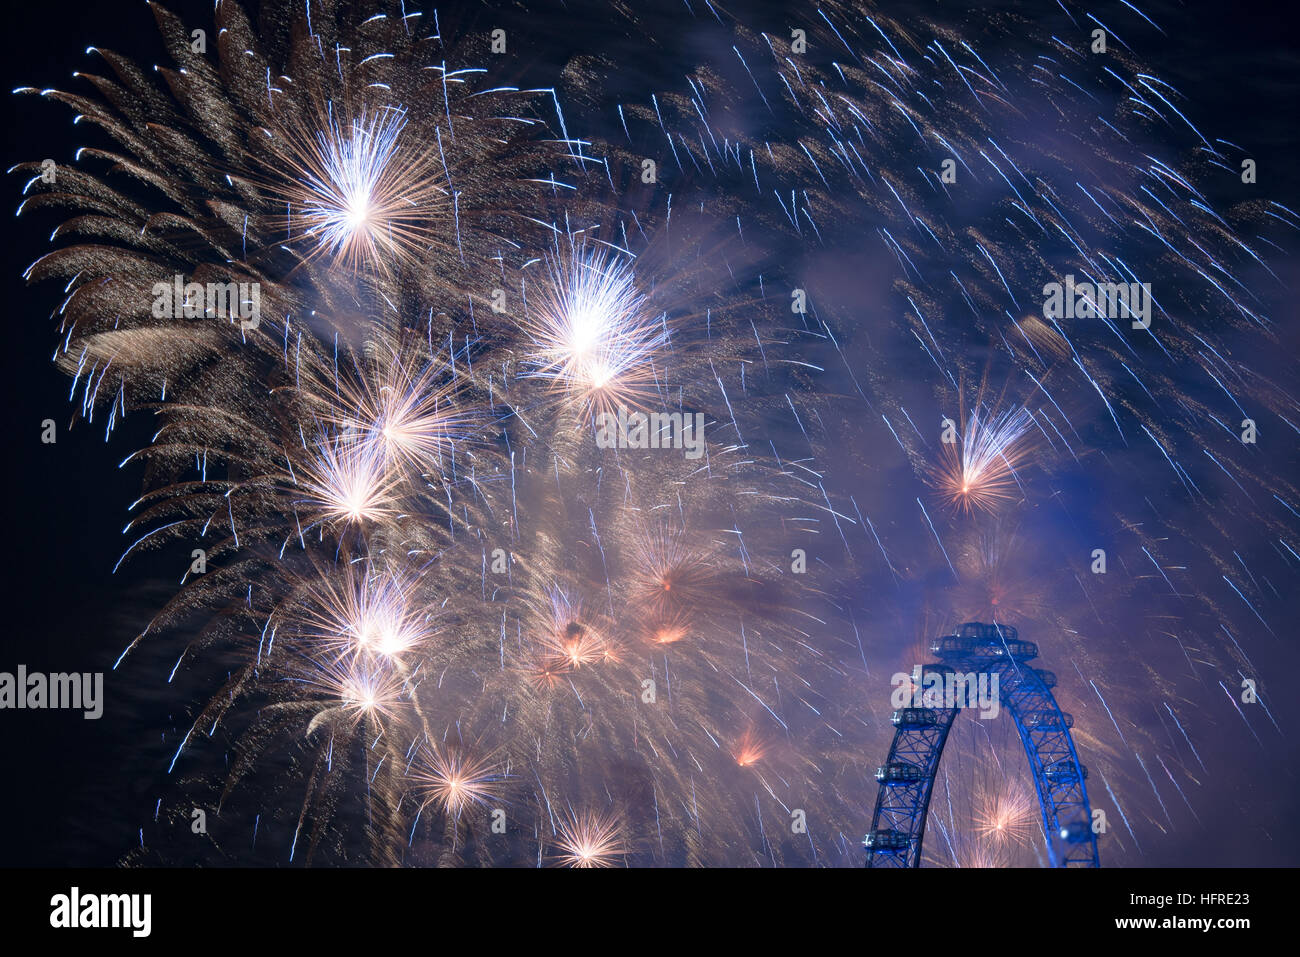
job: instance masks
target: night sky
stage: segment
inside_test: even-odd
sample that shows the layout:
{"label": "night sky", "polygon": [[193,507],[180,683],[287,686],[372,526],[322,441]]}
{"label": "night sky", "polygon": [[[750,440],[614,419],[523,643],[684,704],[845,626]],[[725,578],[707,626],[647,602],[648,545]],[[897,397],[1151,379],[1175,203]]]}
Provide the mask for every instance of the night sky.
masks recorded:
{"label": "night sky", "polygon": [[[1293,866],[1300,862],[1300,845],[1292,821],[1300,799],[1294,727],[1300,713],[1288,688],[1299,659],[1290,625],[1299,609],[1300,559],[1279,557],[1276,532],[1300,549],[1300,519],[1271,510],[1255,529],[1255,516],[1266,511],[1267,494],[1226,504],[1212,519],[1207,503],[1179,499],[1177,480],[1160,463],[1128,458],[1128,447],[1145,441],[1135,418],[1125,420],[1126,443],[1115,443],[1103,405],[1084,406],[1085,392],[1076,389],[1064,403],[1083,436],[1078,447],[1083,463],[1061,453],[1048,465],[1025,463],[1027,490],[1015,484],[1001,523],[988,525],[998,536],[1027,538],[1023,553],[1005,571],[1013,611],[1007,620],[1043,649],[1040,664],[1061,676],[1056,700],[1083,730],[1079,758],[1092,768],[1108,769],[1132,826],[1131,832],[1111,813],[1113,836],[1101,839],[1102,866]],[[30,671],[104,671],[107,700],[103,719],[89,722],[77,711],[0,711],[0,764],[8,786],[0,788],[0,864],[18,866],[106,866],[125,861],[147,864],[284,864],[302,787],[276,780],[251,782],[247,800],[234,799],[221,850],[192,850],[182,824],[170,837],[153,822],[155,807],[209,806],[229,753],[213,744],[169,776],[168,767],[200,704],[220,688],[230,661],[217,656],[181,670],[173,683],[166,682],[185,636],[143,645],[114,673],[111,666],[152,615],[176,593],[187,548],[143,553],[112,570],[133,536],[123,535],[128,505],[141,494],[146,474],[139,465],[117,466],[133,451],[148,444],[158,424],[151,415],[128,413],[106,443],[103,418],[72,423],[81,401],[69,401],[69,377],[50,360],[61,339],[51,315],[61,297],[59,280],[27,286],[21,273],[50,248],[49,233],[66,213],[37,212],[11,221],[5,233],[4,281],[11,337],[3,351],[11,451],[5,471],[9,552],[6,575],[10,620],[0,653],[0,672],[24,663]],[[813,563],[827,571],[817,586],[835,596],[818,595],[827,634],[806,639],[817,648],[816,667],[841,654],[849,664],[828,670],[818,689],[846,735],[832,745],[807,724],[808,739],[765,729],[773,776],[784,783],[813,780],[830,833],[841,829],[848,842],[822,834],[815,859],[794,846],[769,854],[762,845],[733,844],[701,863],[772,864],[849,866],[862,863],[861,836],[869,827],[876,789],[872,773],[888,746],[888,675],[922,661],[923,642],[961,623],[949,615],[984,601],[955,586],[913,503],[924,501],[954,559],[979,536],[968,535],[971,520],[945,508],[917,465],[922,447],[908,437],[876,446],[883,407],[891,428],[908,426],[881,398],[896,396],[921,424],[940,415],[958,413],[956,395],[919,347],[895,362],[884,352],[902,339],[874,331],[871,323],[904,322],[908,301],[899,292],[900,261],[880,239],[876,213],[863,213],[859,244],[851,220],[825,222],[826,241],[815,245],[805,237],[765,240],[764,229],[778,234],[780,210],[769,194],[764,210],[744,192],[744,176],[713,185],[700,173],[691,184],[704,195],[716,189],[720,206],[745,219],[750,250],[766,246],[755,270],[777,274],[784,263],[798,262],[813,289],[821,289],[825,318],[841,335],[845,350],[841,362],[826,342],[784,346],[771,354],[817,363],[830,370],[822,380],[798,379],[796,384],[825,399],[818,425],[834,432],[834,415],[843,416],[843,440],[821,434],[818,463],[830,477],[825,484],[839,514],[854,515],[850,500],[875,514],[900,575],[895,586],[870,537],[858,526],[851,533],[852,559],[839,555],[836,527],[826,522]],[[1208,136],[1239,144],[1258,164],[1258,196],[1300,210],[1300,190],[1294,168],[1300,145],[1294,118],[1300,111],[1300,66],[1292,32],[1278,22],[1277,4],[1246,0],[1238,4],[1176,3],[1138,4],[1168,35],[1142,28],[1120,4],[1103,4],[1097,16],[1127,25],[1117,28],[1140,62],[1184,94],[1178,106]],[[576,58],[590,57],[565,116],[571,134],[613,142],[623,136],[612,104],[636,102],[649,109],[649,92],[681,89],[690,66],[713,57],[713,21],[702,23],[674,3],[674,14],[648,13],[644,44],[622,22],[612,25],[580,4],[537,3],[499,13],[476,4],[444,11],[444,32],[478,36],[506,23],[514,46],[502,69],[502,83],[549,86],[569,83],[559,68]],[[74,69],[100,70],[100,63],[83,52],[92,45],[112,50],[144,65],[166,60],[154,21],[144,3],[111,1],[65,5],[19,4],[7,13],[4,91],[26,86],[90,90],[69,77]],[[1171,589],[1157,590],[1149,564],[1140,573],[1140,583],[1121,592],[1081,596],[1070,574],[1056,572],[1064,554],[1081,543],[1102,541],[1122,555],[1121,534],[1140,514],[1143,495],[1117,492],[1133,473],[1119,469],[1153,469],[1148,501],[1190,547],[1162,558],[1164,566],[1190,566]],[[1267,338],[1225,329],[1219,345],[1275,385],[1294,423],[1300,386],[1294,289],[1300,281],[1295,229],[1268,232],[1281,249],[1268,248],[1268,262],[1281,284],[1256,271],[1243,281],[1261,296],[1256,307],[1276,324]],[[1183,592],[1231,612],[1228,628],[1249,654],[1277,726],[1259,711],[1250,712],[1249,728],[1232,710],[1217,680],[1234,690],[1239,682],[1224,635],[1204,638],[1203,672],[1189,678],[1179,647],[1150,637],[1161,632],[1150,619],[1179,616],[1192,647],[1202,632],[1214,633],[1212,609],[1183,613]],[[6,95],[5,167],[50,157],[65,164],[80,145],[106,142],[93,131],[72,125],[68,109],[35,97]],[[998,354],[1007,352],[997,337],[972,334],[936,342],[949,345],[969,405],[983,375],[987,402],[1030,400],[1002,382]],[[983,12],[963,13],[960,4],[884,3],[881,11],[900,23],[934,17],[978,35],[981,19],[1006,10],[1033,22],[1041,5],[1044,17],[1060,17],[1055,3],[971,4]],[[1194,552],[1202,523],[1215,525],[1215,536],[1231,539],[1271,583],[1259,607],[1265,626],[1226,591],[1221,579],[1236,568],[1234,581],[1250,582],[1230,549],[1208,544],[1218,561]],[[1263,485],[1280,475],[1292,486],[1300,481],[1300,436],[1272,420],[1257,456]],[[362,813],[343,802],[315,860],[321,863],[373,861],[349,833]],[[727,6],[728,19],[782,36],[804,16],[781,13],[782,5],[739,2]],[[709,257],[685,262],[664,245],[653,245],[645,261],[662,265],[665,285],[676,281],[708,283]],[[730,116],[741,135],[757,133],[762,123],[780,123],[777,113],[765,119],[742,73],[724,78],[748,100]],[[636,804],[642,767],[618,752],[607,755],[610,779],[626,774],[618,799],[626,806]],[[1213,466],[1199,448],[1188,445],[1189,468],[1216,502],[1233,491],[1225,479],[1209,487]],[[648,836],[626,859],[628,864],[694,863],[670,850],[657,852]],[[944,760],[955,774],[959,767],[991,787],[988,771],[972,771],[978,760],[959,761],[955,749],[980,744],[973,735],[958,735]],[[1062,183],[1077,161],[1080,177],[1092,172],[1091,158],[1072,154],[1067,146],[1049,150]],[[168,3],[187,25],[211,28],[211,3]],[[1207,381],[1187,382],[1194,404],[1236,412]],[[718,586],[721,603],[746,611],[759,596],[732,582]],[[788,421],[746,437],[766,447],[768,437],[783,448],[798,436]],[[1107,702],[1118,709],[1119,725],[1134,739],[1121,741],[1087,680],[1095,678],[1108,691]],[[1201,768],[1170,723],[1164,701],[1175,702],[1196,747]],[[273,807],[265,841],[254,850],[245,836],[261,807]],[[804,621],[785,609],[770,614],[762,640],[780,644],[782,624]],[[429,864],[447,860],[417,841],[402,863]],[[1243,200],[1226,172],[1226,187],[1212,199],[1218,211]],[[1029,135],[1008,118],[985,119],[1009,141]],[[1170,156],[1187,159],[1187,130],[1169,128]],[[10,210],[17,208],[26,176],[10,173],[6,186]],[[1088,783],[1094,806],[1113,807],[1095,770]],[[1038,290],[1027,284],[1018,288],[1023,315],[1038,309]],[[927,864],[945,864],[937,829],[927,836]],[[39,423],[50,417],[58,423],[57,444],[41,444]],[[531,514],[542,515],[550,506],[549,492],[539,483]],[[629,185],[628,192],[645,209],[658,210],[656,197]],[[859,661],[849,621],[862,628],[868,644]],[[1143,272],[1161,296],[1162,270],[1158,260]],[[579,533],[585,534],[586,512],[579,510],[566,519]],[[1040,858],[1028,848],[1007,863],[1034,865]],[[981,54],[998,70],[998,46],[980,44]],[[961,298],[930,301],[952,317]],[[899,176],[921,160],[898,152]],[[743,717],[758,727],[769,718],[752,707]],[[535,864],[537,851],[526,848],[512,863]],[[1145,766],[1134,763],[1125,744],[1134,745],[1146,756]],[[1086,568],[1086,549],[1069,557],[1071,567]],[[670,803],[677,800],[669,783],[655,797]],[[860,385],[873,401],[869,414],[856,394]],[[1011,733],[1005,726],[992,747],[1004,748]],[[813,49],[824,66],[839,53]],[[752,814],[754,798],[746,792],[738,804]],[[1161,143],[1161,127],[1147,126],[1152,142]],[[848,730],[859,710],[871,717]],[[742,348],[727,345],[717,355],[728,357]],[[1156,258],[1135,251],[1140,266]],[[782,280],[777,305],[789,300]],[[905,438],[912,458],[898,454]],[[575,554],[588,554],[589,546],[574,544]],[[809,4],[805,18],[816,19],[815,4]],[[798,689],[796,673],[782,685]],[[495,668],[495,644],[485,665]],[[478,565],[471,570],[477,598]],[[1154,779],[1155,798],[1142,772]],[[1122,495],[1126,501],[1112,503],[1107,495]],[[937,606],[932,599],[940,591],[946,596]],[[1096,477],[1114,467],[1110,480]],[[517,779],[532,772],[513,769]],[[749,368],[762,370],[765,357]],[[590,79],[605,70],[604,82]]]}

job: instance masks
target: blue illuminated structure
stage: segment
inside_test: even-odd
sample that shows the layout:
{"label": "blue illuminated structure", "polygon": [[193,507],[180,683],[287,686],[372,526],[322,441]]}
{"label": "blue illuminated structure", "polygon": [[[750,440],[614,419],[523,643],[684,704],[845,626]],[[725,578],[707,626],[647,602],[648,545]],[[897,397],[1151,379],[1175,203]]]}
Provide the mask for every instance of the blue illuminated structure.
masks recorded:
{"label": "blue illuminated structure", "polygon": [[[1000,708],[1007,711],[1015,724],[1027,756],[1038,798],[1051,867],[1099,867],[1099,856],[1086,789],[1087,769],[1080,763],[1070,734],[1073,718],[1060,710],[1051,692],[1057,681],[1054,674],[1025,664],[1038,656],[1035,643],[1019,640],[1016,628],[998,624],[966,623],[955,634],[933,641],[930,650],[940,661],[923,667],[923,687],[927,674],[997,674]],[[870,832],[863,841],[869,867],[917,867],[920,863],[924,831],[934,779],[948,734],[960,707],[908,707],[893,712],[892,721],[896,729],[887,760],[876,772],[879,790]]]}

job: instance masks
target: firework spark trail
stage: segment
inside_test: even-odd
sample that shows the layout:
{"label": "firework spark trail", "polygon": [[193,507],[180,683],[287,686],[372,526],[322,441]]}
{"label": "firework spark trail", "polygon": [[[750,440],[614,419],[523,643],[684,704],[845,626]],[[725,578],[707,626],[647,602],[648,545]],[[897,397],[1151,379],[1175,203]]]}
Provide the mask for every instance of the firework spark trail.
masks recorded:
{"label": "firework spark trail", "polygon": [[1193,754],[1204,771],[1208,774],[1208,770],[1205,765],[1187,733],[1170,707],[1167,702],[1162,702],[1184,738]]}
{"label": "firework spark trail", "polygon": [[946,561],[955,579],[959,577],[947,553],[929,516],[925,509],[923,502],[918,497],[917,503],[920,508],[941,551],[944,555]]}
{"label": "firework spark trail", "polygon": [[1236,698],[1227,688],[1222,681],[1218,682],[1220,688],[1224,691],[1233,707],[1246,725],[1257,742],[1262,748],[1264,746],[1262,741],[1254,730],[1247,717],[1240,707]]}
{"label": "firework spark trail", "polygon": [[1125,825],[1136,846],[1138,843],[1137,838],[1133,831],[1131,826],[1120,802],[1114,793],[1109,782],[1103,771],[1102,774],[1103,782],[1108,794],[1116,809],[1120,812],[1121,818]]}
{"label": "firework spark trail", "polygon": [[1129,745],[1110,708],[1101,694],[1094,681],[1089,680],[1090,685],[1103,705],[1114,727],[1122,742],[1128,747]]}
{"label": "firework spark trail", "polygon": [[1156,755],[1157,759],[1165,772],[1187,805],[1190,811],[1199,824],[1200,820],[1182,788],[1178,783],[1169,769],[1165,764],[1162,757]]}

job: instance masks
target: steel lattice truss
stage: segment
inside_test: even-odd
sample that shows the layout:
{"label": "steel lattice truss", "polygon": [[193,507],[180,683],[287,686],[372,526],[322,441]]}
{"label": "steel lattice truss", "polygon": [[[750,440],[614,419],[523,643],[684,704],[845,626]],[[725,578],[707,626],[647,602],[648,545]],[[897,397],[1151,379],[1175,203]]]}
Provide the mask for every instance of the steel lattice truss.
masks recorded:
{"label": "steel lattice truss", "polygon": [[[1029,667],[1026,663],[1038,656],[1036,644],[1018,640],[1016,629],[1006,625],[967,623],[954,635],[938,639],[930,647],[941,662],[924,666],[923,677],[935,674],[997,674],[1000,704],[1011,715],[1025,749],[1040,805],[1046,846],[1052,866],[1099,867],[1099,858],[1086,789],[1087,771],[1078,758],[1070,732],[1072,717],[1060,710],[1050,690],[1057,683],[1053,673]],[[947,736],[960,707],[913,707],[896,710],[892,717],[896,730],[886,763],[876,770],[879,790],[870,833],[863,841],[869,867],[917,867],[920,863],[925,825],[935,776]]]}

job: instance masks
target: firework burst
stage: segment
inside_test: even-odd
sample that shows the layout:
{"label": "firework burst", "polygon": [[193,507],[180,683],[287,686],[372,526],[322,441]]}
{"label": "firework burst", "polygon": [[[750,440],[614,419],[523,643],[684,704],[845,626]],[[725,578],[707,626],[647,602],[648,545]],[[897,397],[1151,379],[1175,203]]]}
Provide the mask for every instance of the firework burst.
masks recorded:
{"label": "firework burst", "polygon": [[469,808],[485,806],[499,792],[502,776],[488,757],[469,756],[462,751],[431,746],[421,750],[420,757],[410,773],[414,783],[426,803],[431,803],[440,810],[457,818]]}
{"label": "firework burst", "polygon": [[604,246],[578,247],[547,259],[548,273],[537,291],[524,328],[533,345],[527,360],[533,369],[532,374],[547,381],[582,410],[609,411],[643,404],[652,390],[655,376],[655,361],[667,338],[662,319],[649,313],[645,296],[638,291],[632,263],[626,256]]}
{"label": "firework burst", "polygon": [[616,866],[620,857],[626,853],[619,816],[611,812],[603,813],[591,811],[569,811],[559,823],[555,844],[558,863],[562,866],[577,868],[602,868]]}
{"label": "firework burst", "polygon": [[287,129],[272,148],[282,173],[271,188],[289,210],[283,221],[288,238],[308,245],[307,257],[328,256],[352,272],[388,270],[396,262],[417,260],[433,241],[433,224],[446,217],[444,207],[450,206],[450,194],[431,154],[412,150],[405,109],[385,106],[346,120],[335,115],[331,107],[314,127],[318,132]]}
{"label": "firework burst", "polygon": [[978,510],[994,512],[998,507],[1014,500],[1018,486],[1016,475],[1017,463],[1023,464],[1028,459],[1027,440],[1034,421],[1026,408],[1016,408],[987,413],[976,407],[967,417],[954,441],[944,443],[945,461],[937,473],[936,480],[944,500],[955,508],[968,513]]}
{"label": "firework burst", "polygon": [[1037,826],[1038,809],[1036,799],[1022,782],[1008,782],[1006,786],[998,790],[980,795],[974,823],[976,832],[996,845],[1010,845],[1029,846],[1034,837]]}

